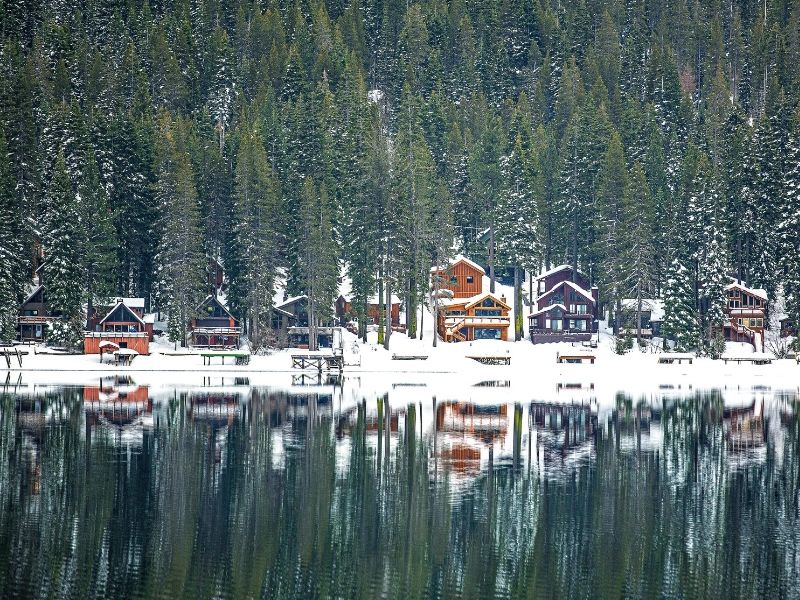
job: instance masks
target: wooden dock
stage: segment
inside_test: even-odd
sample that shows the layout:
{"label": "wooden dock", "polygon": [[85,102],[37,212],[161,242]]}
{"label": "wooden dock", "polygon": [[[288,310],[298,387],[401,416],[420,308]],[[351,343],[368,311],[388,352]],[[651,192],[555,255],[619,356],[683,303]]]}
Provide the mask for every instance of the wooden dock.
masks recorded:
{"label": "wooden dock", "polygon": [[201,352],[204,366],[210,366],[213,358],[221,358],[221,364],[225,365],[225,358],[234,358],[234,365],[245,365],[249,364],[250,358],[250,353],[244,352],[227,352],[220,351],[216,352]]}
{"label": "wooden dock", "polygon": [[485,356],[467,356],[467,358],[474,360],[482,364],[489,365],[511,365],[511,359],[510,355],[487,355]]}
{"label": "wooden dock", "polygon": [[340,373],[343,369],[343,356],[340,354],[297,354],[291,356],[292,364],[292,368],[301,370],[314,369],[320,372],[323,370],[338,370]]}
{"label": "wooden dock", "polygon": [[684,362],[688,362],[688,364],[693,364],[694,355],[686,353],[664,353],[658,356],[658,364],[681,364]]}
{"label": "wooden dock", "polygon": [[748,363],[756,365],[767,365],[772,364],[773,359],[771,356],[763,354],[753,354],[755,355],[733,356],[729,356],[723,355],[721,358],[726,365],[730,361],[739,364],[744,363]]}
{"label": "wooden dock", "polygon": [[392,360],[427,360],[429,355],[418,355],[396,354],[392,354]]}
{"label": "wooden dock", "polygon": [[587,354],[578,354],[566,355],[557,354],[557,364],[581,364],[587,361],[591,364],[594,364],[596,359],[595,355]]}
{"label": "wooden dock", "polygon": [[20,368],[22,368],[22,356],[29,354],[27,350],[21,350],[16,347],[2,347],[2,352],[6,362],[8,369],[11,369],[12,357],[15,357],[17,361]]}

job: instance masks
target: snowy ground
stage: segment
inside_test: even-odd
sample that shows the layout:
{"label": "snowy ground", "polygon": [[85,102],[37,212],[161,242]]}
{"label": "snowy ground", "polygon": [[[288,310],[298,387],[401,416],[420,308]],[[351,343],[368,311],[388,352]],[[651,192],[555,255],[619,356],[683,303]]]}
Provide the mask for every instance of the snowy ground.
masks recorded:
{"label": "snowy ground", "polygon": [[[426,312],[422,340],[413,340],[402,334],[393,333],[389,352],[377,345],[377,333],[369,333],[367,345],[345,332],[345,380],[364,397],[392,392],[393,397],[414,396],[433,394],[440,399],[525,401],[558,397],[567,401],[588,396],[612,402],[617,392],[624,391],[630,394],[689,393],[693,390],[715,388],[748,394],[754,388],[800,392],[800,366],[793,360],[781,360],[762,366],[697,359],[690,365],[658,365],[656,353],[634,351],[622,356],[613,353],[613,338],[604,333],[598,348],[591,350],[566,344],[533,345],[527,339],[516,343],[487,340],[439,345],[433,349],[433,317]],[[268,356],[253,356],[248,366],[221,365],[218,358],[213,366],[204,366],[201,355],[154,344],[151,356],[137,356],[130,367],[115,367],[107,362],[100,364],[98,355],[75,355],[31,354],[23,357],[22,369],[13,361],[7,382],[87,383],[100,377],[122,373],[132,375],[137,384],[168,387],[176,384],[207,385],[212,379],[222,386],[231,385],[235,376],[246,376],[250,385],[291,387],[298,372],[291,369],[291,355],[301,351],[288,349]],[[596,356],[596,364],[556,364],[556,354],[590,352]],[[467,357],[497,354],[512,357],[510,366],[486,366]],[[428,360],[391,360],[395,354],[428,355]],[[739,354],[751,352],[751,348],[733,346],[727,352]],[[7,370],[4,360],[0,368]]]}

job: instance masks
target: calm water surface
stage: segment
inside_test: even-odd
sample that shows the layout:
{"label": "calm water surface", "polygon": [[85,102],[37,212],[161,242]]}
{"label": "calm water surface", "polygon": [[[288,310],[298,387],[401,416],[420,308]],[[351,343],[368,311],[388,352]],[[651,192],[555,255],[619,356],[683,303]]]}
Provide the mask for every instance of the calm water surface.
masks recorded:
{"label": "calm water surface", "polygon": [[561,397],[514,398],[500,387],[479,404],[434,398],[424,386],[370,398],[337,386],[279,389],[255,388],[240,380],[202,387],[151,390],[121,378],[82,387],[6,386],[0,400],[0,598],[652,598],[800,598],[800,432],[796,397],[766,390],[657,395],[640,399],[619,394],[614,405],[598,407],[589,389],[568,401]]}

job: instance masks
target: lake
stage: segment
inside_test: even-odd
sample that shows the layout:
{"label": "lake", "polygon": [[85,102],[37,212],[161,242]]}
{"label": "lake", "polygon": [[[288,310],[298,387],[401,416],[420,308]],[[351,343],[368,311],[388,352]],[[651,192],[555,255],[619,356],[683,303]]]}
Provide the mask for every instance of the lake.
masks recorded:
{"label": "lake", "polygon": [[356,383],[256,388],[243,378],[191,386],[148,388],[118,376],[84,386],[6,385],[0,403],[0,598],[638,598],[800,598],[800,435],[797,394],[758,388],[732,391],[671,390],[634,398],[622,392],[599,407],[591,388],[519,396],[499,382],[486,382],[479,402],[446,398],[421,384],[378,392],[361,390]]}

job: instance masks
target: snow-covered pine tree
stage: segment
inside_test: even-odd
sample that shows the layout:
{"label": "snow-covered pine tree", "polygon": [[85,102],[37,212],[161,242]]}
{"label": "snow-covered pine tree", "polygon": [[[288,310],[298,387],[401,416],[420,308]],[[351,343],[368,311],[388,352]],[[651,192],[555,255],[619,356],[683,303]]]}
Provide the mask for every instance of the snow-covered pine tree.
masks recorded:
{"label": "snow-covered pine tree", "polygon": [[654,210],[652,199],[644,171],[638,160],[632,167],[625,191],[624,200],[623,252],[625,269],[625,289],[637,302],[636,315],[637,343],[641,345],[641,312],[643,299],[651,295],[655,278],[654,258],[656,251],[652,237]]}
{"label": "snow-covered pine tree", "polygon": [[50,312],[60,317],[54,324],[48,338],[52,343],[74,349],[80,344],[82,331],[81,302],[83,295],[81,259],[82,228],[73,184],[68,174],[63,152],[59,150],[53,171],[53,177],[48,190],[45,223],[42,240],[45,254],[45,283]]}
{"label": "snow-covered pine tree", "polygon": [[[781,219],[778,229],[781,254],[781,269],[783,276],[783,289],[786,315],[795,327],[800,326],[800,122],[795,128],[789,149],[788,164],[792,165],[785,178],[784,187],[786,194],[782,207]],[[800,335],[794,341],[794,350],[800,353]]]}
{"label": "snow-covered pine tree", "polygon": [[522,269],[533,271],[541,262],[541,249],[539,235],[537,201],[535,194],[538,165],[532,165],[526,160],[521,135],[518,134],[509,153],[501,158],[501,165],[504,181],[497,207],[496,236],[497,256],[499,264],[510,266],[515,269],[515,294],[514,303],[516,316],[515,329],[515,339],[520,340],[523,332],[520,275]]}
{"label": "snow-covered pine tree", "polygon": [[19,209],[9,152],[4,133],[0,126],[0,341],[9,342],[15,338],[18,308],[21,294],[24,289],[26,268],[24,235],[25,230],[22,213]]}
{"label": "snow-covered pine tree", "polygon": [[278,253],[277,234],[279,207],[279,196],[259,130],[252,126],[243,126],[240,136],[240,143],[235,175],[235,183],[233,205],[233,234],[228,251],[229,296],[231,308],[245,322],[252,349],[261,348],[268,340],[267,332],[271,324],[271,309],[273,300],[275,267]]}
{"label": "snow-covered pine tree", "polygon": [[160,207],[161,218],[159,224],[160,234],[157,253],[155,259],[155,293],[159,309],[167,314],[169,340],[186,345],[186,329],[195,309],[202,299],[205,291],[206,260],[203,251],[198,202],[193,170],[188,155],[184,150],[186,146],[186,123],[180,119],[174,122],[165,111],[160,115],[158,137],[156,198]]}
{"label": "snow-covered pine tree", "polygon": [[209,111],[217,134],[220,154],[224,153],[226,132],[230,126],[235,98],[237,91],[234,76],[234,59],[226,31],[221,27],[217,27],[214,31],[211,41],[211,54],[213,62],[213,79],[209,93],[208,102]]}
{"label": "snow-covered pine tree", "polygon": [[662,326],[664,339],[674,341],[676,351],[684,352],[696,347],[697,339],[697,317],[694,305],[694,293],[691,273],[681,262],[678,258],[675,258],[667,270],[664,292],[664,318]]}
{"label": "snow-covered pine tree", "polygon": [[95,299],[112,295],[115,289],[116,263],[116,232],[114,228],[114,218],[106,191],[101,182],[97,161],[91,148],[87,153],[82,177],[78,186],[77,206],[81,231],[81,263],[87,308],[87,318],[91,317]]}

